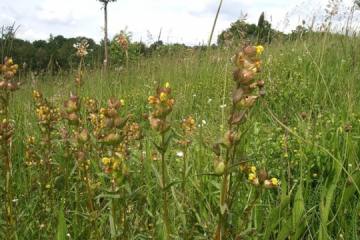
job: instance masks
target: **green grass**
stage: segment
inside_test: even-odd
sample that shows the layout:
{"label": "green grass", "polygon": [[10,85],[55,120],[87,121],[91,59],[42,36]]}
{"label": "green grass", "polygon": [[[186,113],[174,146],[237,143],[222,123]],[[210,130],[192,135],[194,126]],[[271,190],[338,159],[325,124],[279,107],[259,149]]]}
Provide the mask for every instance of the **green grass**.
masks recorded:
{"label": "green grass", "polygon": [[[92,182],[101,184],[94,189],[96,212],[89,212],[83,182],[78,179],[75,160],[63,156],[64,147],[60,141],[56,142],[53,163],[56,170],[52,180],[53,186],[50,193],[44,193],[37,182],[31,180],[39,174],[36,168],[30,169],[24,165],[25,135],[39,135],[31,96],[32,87],[29,78],[19,91],[14,94],[11,106],[11,114],[16,123],[16,131],[12,148],[14,206],[16,218],[16,239],[163,239],[164,235],[161,210],[161,191],[158,178],[159,161],[153,161],[151,157],[155,149],[152,143],[159,140],[141,115],[150,111],[147,105],[147,97],[153,94],[155,87],[169,81],[176,101],[171,118],[174,129],[178,131],[182,119],[189,115],[193,116],[199,124],[188,152],[188,173],[185,196],[181,190],[182,160],[175,155],[179,149],[174,140],[167,155],[168,173],[172,186],[168,188],[170,209],[170,223],[174,239],[212,239],[218,221],[220,181],[219,177],[214,175],[212,146],[225,132],[224,128],[231,103],[230,96],[233,84],[232,75],[233,66],[230,59],[235,49],[218,49],[206,51],[181,52],[176,55],[147,58],[130,64],[129,69],[120,72],[110,71],[106,76],[99,70],[86,70],[84,77],[85,84],[81,95],[98,99],[104,105],[111,96],[123,98],[126,104],[123,111],[131,113],[143,128],[145,137],[143,141],[145,156],[144,162],[140,160],[141,153],[135,146],[128,161],[129,175],[116,193],[109,191],[109,185],[101,170],[100,157],[92,153],[90,169]],[[360,39],[334,35],[323,36],[316,34],[305,39],[289,42],[274,42],[267,47],[263,58],[264,64],[261,76],[266,81],[266,97],[257,103],[247,124],[249,129],[242,145],[246,158],[259,169],[265,168],[270,175],[281,179],[280,189],[259,190],[249,184],[244,175],[236,174],[242,183],[234,194],[236,198],[229,217],[230,224],[237,235],[242,234],[245,239],[359,239],[359,194],[360,178],[359,165],[360,113],[359,100],[360,86],[359,71]],[[60,108],[73,89],[74,74],[53,76],[43,76],[37,80],[35,87]],[[246,227],[241,216],[258,190],[261,196],[250,213]],[[115,203],[118,211],[126,212],[125,223],[114,222],[111,215],[111,203]],[[0,239],[13,238],[5,235],[5,219],[1,218]],[[306,118],[301,117],[302,112],[306,112]],[[64,176],[66,166],[69,173]],[[351,131],[345,131],[351,125]],[[0,181],[3,187],[3,176]]]}

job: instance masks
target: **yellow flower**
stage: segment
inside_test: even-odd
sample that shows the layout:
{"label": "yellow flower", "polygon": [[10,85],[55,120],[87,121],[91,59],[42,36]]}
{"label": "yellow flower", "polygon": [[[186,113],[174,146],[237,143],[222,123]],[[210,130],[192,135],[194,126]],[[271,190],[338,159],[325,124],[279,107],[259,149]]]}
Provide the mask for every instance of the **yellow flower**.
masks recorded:
{"label": "yellow flower", "polygon": [[109,165],[111,161],[111,159],[107,157],[103,157],[105,158],[101,158],[103,159],[101,160],[104,165]]}
{"label": "yellow flower", "polygon": [[170,86],[169,82],[166,82],[165,84],[165,88],[169,88]]}
{"label": "yellow flower", "polygon": [[7,65],[12,65],[13,63],[13,59],[12,58],[8,58],[6,62]]}
{"label": "yellow flower", "polygon": [[252,180],[256,179],[256,175],[254,173],[250,173],[248,177],[249,182],[250,181],[254,181]]}
{"label": "yellow flower", "polygon": [[120,166],[120,163],[122,163],[118,160],[114,162],[112,167],[114,170],[118,170]]}
{"label": "yellow flower", "polygon": [[121,99],[120,102],[123,107],[125,104],[125,103],[124,99]]}
{"label": "yellow flower", "polygon": [[161,92],[160,95],[160,99],[162,102],[166,100],[167,98],[167,94],[165,92]]}
{"label": "yellow flower", "polygon": [[149,96],[148,99],[148,103],[151,104],[157,104],[159,100],[158,99],[157,97],[153,96]]}
{"label": "yellow flower", "polygon": [[279,184],[279,182],[277,178],[271,178],[271,182],[273,186],[278,186]]}
{"label": "yellow flower", "polygon": [[251,173],[255,174],[256,172],[256,167],[255,166],[251,166],[250,170],[251,172]]}
{"label": "yellow flower", "polygon": [[41,93],[35,90],[34,89],[32,94],[34,99],[35,98],[40,98],[41,97]]}
{"label": "yellow flower", "polygon": [[261,45],[257,45],[259,46],[256,46],[256,53],[260,55],[261,54],[263,53],[264,49],[265,48]]}

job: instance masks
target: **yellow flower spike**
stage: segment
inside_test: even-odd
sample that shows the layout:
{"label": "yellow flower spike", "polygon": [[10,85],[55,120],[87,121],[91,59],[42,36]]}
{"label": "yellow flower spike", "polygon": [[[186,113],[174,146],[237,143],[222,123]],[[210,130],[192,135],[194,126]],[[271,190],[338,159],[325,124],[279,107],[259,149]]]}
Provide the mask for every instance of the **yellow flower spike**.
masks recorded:
{"label": "yellow flower spike", "polygon": [[251,166],[250,170],[251,172],[251,173],[255,174],[256,172],[256,166]]}
{"label": "yellow flower spike", "polygon": [[279,182],[277,178],[271,178],[271,184],[274,186],[278,186],[279,184]]}
{"label": "yellow flower spike", "polygon": [[7,59],[6,64],[8,65],[12,65],[13,64],[13,60],[14,59],[11,58]]}
{"label": "yellow flower spike", "polygon": [[101,158],[103,159],[101,160],[104,165],[109,165],[111,161],[111,159],[107,157],[103,157],[105,158]]}
{"label": "yellow flower spike", "polygon": [[257,45],[259,46],[256,46],[256,52],[259,56],[260,55],[263,53],[264,49],[265,48],[261,45]]}
{"label": "yellow flower spike", "polygon": [[248,180],[251,181],[253,181],[256,177],[257,176],[253,173],[250,173],[248,176]]}
{"label": "yellow flower spike", "polygon": [[160,95],[160,101],[162,101],[162,102],[166,100],[167,98],[167,94],[165,92],[161,92]]}
{"label": "yellow flower spike", "polygon": [[165,83],[165,88],[170,88],[170,83],[168,82]]}

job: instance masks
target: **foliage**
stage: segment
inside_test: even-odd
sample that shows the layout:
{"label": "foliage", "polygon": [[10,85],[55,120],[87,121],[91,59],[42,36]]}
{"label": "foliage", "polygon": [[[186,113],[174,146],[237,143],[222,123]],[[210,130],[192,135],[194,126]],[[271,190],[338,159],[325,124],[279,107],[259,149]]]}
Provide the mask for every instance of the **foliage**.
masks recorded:
{"label": "foliage", "polygon": [[[20,87],[17,81],[25,82],[15,94],[11,91],[11,100],[8,105],[10,121],[0,124],[4,129],[11,129],[11,142],[2,142],[7,155],[11,154],[12,168],[11,183],[5,192],[5,177],[0,177],[1,195],[4,205],[12,206],[13,221],[0,220],[0,239],[9,239],[12,231],[20,239],[70,239],[165,239],[164,222],[168,221],[169,236],[176,239],[213,239],[218,222],[219,206],[223,165],[214,159],[213,143],[224,139],[228,117],[231,112],[233,87],[230,58],[234,52],[233,48],[191,48],[164,45],[145,56],[131,59],[127,71],[120,73],[110,70],[105,79],[101,70],[83,65],[74,73],[53,75],[44,73],[45,81],[37,81],[39,77],[35,76],[31,85],[20,70],[11,80],[2,91]],[[360,177],[359,170],[360,100],[358,38],[332,34],[327,35],[308,32],[305,37],[285,42],[274,39],[263,54],[261,75],[265,83],[266,96],[252,106],[251,115],[239,132],[245,134],[231,169],[231,209],[226,225],[232,239],[358,239]],[[256,178],[264,177],[264,169],[268,176],[280,178],[280,187],[265,190],[254,185]],[[170,126],[163,142],[158,132],[161,120],[164,129]],[[166,107],[167,100],[176,99],[170,115]],[[219,156],[226,156],[226,142],[222,143]],[[47,46],[47,41],[32,42],[38,48]],[[75,88],[73,79],[80,77],[83,84]],[[170,82],[172,98],[168,98],[169,90],[166,81]],[[158,89],[153,98],[147,99],[154,89]],[[0,209],[1,216],[5,216],[6,206]],[[43,95],[33,93],[33,88],[38,89]],[[164,151],[164,165],[161,164],[161,155]],[[76,56],[76,49],[72,48],[71,55]],[[162,215],[167,208],[168,218]],[[37,101],[30,100],[33,94]]]}
{"label": "foliage", "polygon": [[260,44],[270,43],[274,37],[280,38],[286,35],[271,28],[271,23],[266,20],[263,12],[259,18],[258,24],[251,24],[247,23],[245,18],[237,20],[231,24],[230,28],[226,29],[227,30],[222,31],[218,37],[217,43],[220,45],[228,44],[230,43],[235,44],[246,41],[256,42]]}

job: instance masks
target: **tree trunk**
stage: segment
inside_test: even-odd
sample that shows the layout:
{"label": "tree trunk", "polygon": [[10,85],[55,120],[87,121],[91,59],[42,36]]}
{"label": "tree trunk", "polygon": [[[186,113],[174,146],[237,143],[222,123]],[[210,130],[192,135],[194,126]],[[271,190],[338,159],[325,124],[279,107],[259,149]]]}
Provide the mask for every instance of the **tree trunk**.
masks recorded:
{"label": "tree trunk", "polygon": [[104,2],[104,51],[104,67],[105,71],[107,69],[108,61],[108,45],[107,47],[108,41],[108,36],[107,19],[107,2]]}

